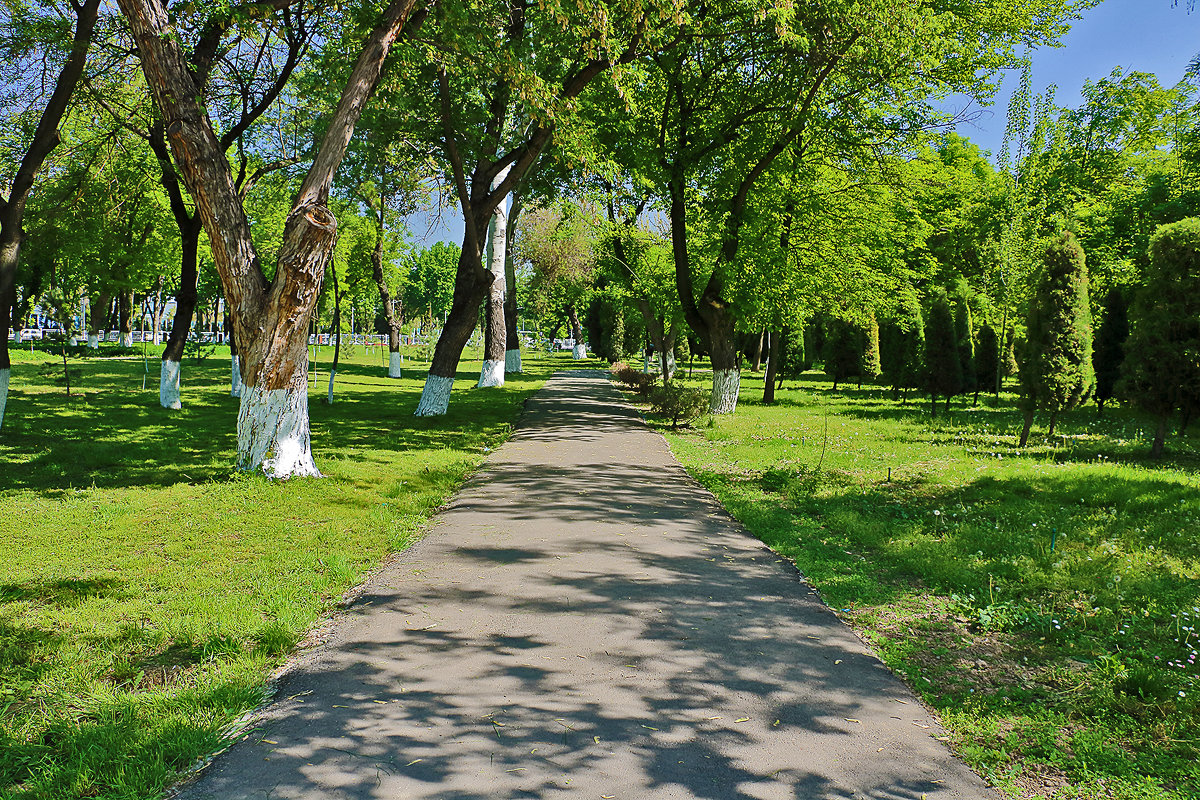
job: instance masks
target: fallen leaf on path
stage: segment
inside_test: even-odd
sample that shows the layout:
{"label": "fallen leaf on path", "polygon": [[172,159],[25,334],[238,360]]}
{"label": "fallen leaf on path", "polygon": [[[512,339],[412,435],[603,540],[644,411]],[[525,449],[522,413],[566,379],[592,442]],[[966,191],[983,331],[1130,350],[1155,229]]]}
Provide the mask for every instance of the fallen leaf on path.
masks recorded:
{"label": "fallen leaf on path", "polygon": [[641,727],[656,731],[660,731],[659,730],[658,728],[642,724]]}
{"label": "fallen leaf on path", "polygon": [[748,721],[752,718],[745,717],[747,718],[740,718],[735,720],[735,723],[742,723]]}
{"label": "fallen leaf on path", "polygon": [[858,724],[861,724],[861,721],[857,719],[851,718],[844,718],[845,721]]}
{"label": "fallen leaf on path", "polygon": [[278,742],[273,740],[267,739],[262,739],[260,742],[274,745],[278,745]]}
{"label": "fallen leaf on path", "polygon": [[418,758],[412,761],[405,765],[405,767],[408,767],[416,764],[417,763],[421,762],[423,760]]}

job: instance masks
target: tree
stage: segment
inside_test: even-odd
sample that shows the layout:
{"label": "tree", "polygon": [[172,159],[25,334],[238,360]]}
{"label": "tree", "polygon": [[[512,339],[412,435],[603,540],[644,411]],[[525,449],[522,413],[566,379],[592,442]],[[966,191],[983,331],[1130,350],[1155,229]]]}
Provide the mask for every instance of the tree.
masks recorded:
{"label": "tree", "polygon": [[558,310],[567,318],[574,341],[573,358],[586,359],[586,347],[579,313],[592,286],[595,266],[595,224],[576,206],[567,204],[554,208],[538,208],[524,213],[516,242],[517,258],[531,266],[530,295],[543,311]]}
{"label": "tree", "polygon": [[[85,0],[81,3],[70,3],[77,20],[70,46],[30,140],[11,179],[0,183],[7,184],[7,196],[0,195],[0,426],[2,426],[9,388],[11,369],[8,342],[13,310],[16,305],[15,281],[22,241],[26,235],[23,226],[25,209],[39,170],[60,142],[59,125],[67,111],[74,91],[83,74],[88,50],[94,33],[101,4],[100,0]],[[17,37],[18,42],[30,36],[28,31]]]}
{"label": "tree", "polygon": [[956,293],[955,304],[955,339],[959,356],[962,379],[961,393],[975,393],[974,401],[977,405],[979,388],[976,373],[975,350],[973,328],[973,323],[968,294],[963,289]]}
{"label": "tree", "polygon": [[1200,399],[1200,218],[1190,218],[1160,227],[1151,240],[1150,263],[1144,282],[1130,310],[1130,334],[1127,342],[1120,392],[1140,408],[1154,415],[1157,423],[1151,454],[1155,459],[1162,456],[1169,417],[1177,409],[1192,410]]}
{"label": "tree", "polygon": [[1074,236],[1064,231],[1045,245],[1041,253],[1042,266],[1028,315],[1026,348],[1018,367],[1022,390],[1021,407],[1024,414],[1024,423],[1019,446],[1024,447],[1027,443],[1035,412],[1044,409],[1051,414],[1048,432],[1051,436],[1059,413],[1076,407],[1088,397],[1095,385],[1095,375],[1092,364],[1092,320],[1088,290],[1088,277],[1084,254]]}
{"label": "tree", "polygon": [[1116,395],[1116,388],[1122,372],[1126,344],[1129,334],[1128,305],[1121,289],[1111,288],[1106,296],[1103,308],[1103,317],[1097,331],[1093,362],[1096,379],[1095,397],[1099,414],[1103,413],[1104,403]]}
{"label": "tree", "polygon": [[943,293],[937,293],[932,302],[925,328],[925,352],[926,386],[931,396],[931,416],[936,416],[937,399],[940,394],[945,397],[947,412],[951,397],[962,391],[962,363],[959,352],[953,312],[948,296]]}
{"label": "tree", "polygon": [[975,354],[976,384],[976,392],[985,387],[995,390],[997,400],[998,396],[1000,361],[999,339],[994,329],[989,325],[985,324],[979,329],[978,344]]}
{"label": "tree", "polygon": [[144,73],[160,114],[181,177],[200,212],[228,304],[242,362],[242,387],[238,420],[238,466],[242,470],[262,469],[270,476],[321,475],[312,458],[307,405],[307,326],[337,237],[336,219],[328,207],[330,189],[363,107],[378,82],[388,51],[412,13],[416,0],[394,0],[384,9],[354,64],[316,154],[291,207],[271,280],[264,274],[229,162],[214,130],[176,30],[160,0],[118,0],[140,53]]}
{"label": "tree", "polygon": [[892,388],[893,399],[900,399],[902,390],[906,402],[909,389],[921,388],[924,371],[925,325],[919,302],[914,292],[910,289],[901,294],[893,314],[885,320],[880,329],[880,352],[883,375]]}

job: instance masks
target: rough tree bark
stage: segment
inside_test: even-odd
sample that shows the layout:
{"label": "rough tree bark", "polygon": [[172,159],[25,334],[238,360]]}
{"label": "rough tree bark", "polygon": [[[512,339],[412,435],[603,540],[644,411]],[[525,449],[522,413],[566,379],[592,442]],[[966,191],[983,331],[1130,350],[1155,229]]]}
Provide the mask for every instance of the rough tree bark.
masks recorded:
{"label": "rough tree bark", "polygon": [[269,283],[263,272],[231,168],[196,89],[186,56],[161,0],[118,0],[139,51],[147,82],[162,117],[175,164],[203,222],[231,314],[234,334],[238,341],[243,382],[238,417],[238,467],[244,470],[262,469],[269,477],[320,476],[312,456],[308,417],[307,342],[308,325],[337,235],[336,219],[327,206],[330,189],[364,105],[377,84],[386,55],[412,11],[415,0],[393,0],[384,11],[358,57],[311,166],[295,198],[284,228],[274,279]]}
{"label": "rough tree bark", "polygon": [[[484,322],[484,353],[478,388],[504,386],[505,364],[507,345],[507,326],[505,316],[505,304],[507,297],[506,257],[508,236],[508,204],[506,196],[496,205],[489,223],[486,247],[486,257],[491,278],[485,309]],[[497,176],[492,185],[493,191],[507,176],[511,168],[505,168]]]}
{"label": "rough tree bark", "polygon": [[99,348],[100,333],[104,331],[107,319],[111,310],[112,296],[106,293],[97,295],[94,305],[89,297],[88,322],[88,348],[93,349]]}
{"label": "rough tree bark", "polygon": [[54,88],[34,131],[32,140],[8,186],[8,197],[0,197],[0,428],[3,422],[12,370],[8,342],[13,321],[12,312],[16,304],[16,273],[25,232],[23,226],[25,208],[37,174],[50,154],[60,143],[59,125],[66,112],[74,91],[83,74],[87,52],[95,30],[101,0],[86,0],[79,4],[71,3],[76,15],[76,24],[69,53],[54,84]]}
{"label": "rough tree bark", "polygon": [[523,207],[523,201],[520,193],[515,193],[508,219],[504,267],[506,287],[504,307],[505,326],[506,328],[505,373],[521,373],[523,368],[520,344],[515,263],[513,259],[512,246],[516,225]]}
{"label": "rough tree bark", "polygon": [[130,290],[124,290],[118,297],[119,346],[123,348],[132,348],[133,344],[132,330],[133,322],[134,292]]}
{"label": "rough tree bark", "polygon": [[763,400],[764,404],[771,404],[775,402],[776,379],[778,372],[778,367],[781,350],[782,333],[778,331],[769,331],[764,334],[767,342],[767,366],[764,383],[764,391]]}

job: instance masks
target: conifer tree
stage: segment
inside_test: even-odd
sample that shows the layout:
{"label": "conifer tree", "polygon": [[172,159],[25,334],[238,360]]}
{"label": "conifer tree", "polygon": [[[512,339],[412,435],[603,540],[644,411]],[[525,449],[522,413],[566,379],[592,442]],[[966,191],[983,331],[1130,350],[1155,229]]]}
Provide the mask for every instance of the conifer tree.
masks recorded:
{"label": "conifer tree", "polygon": [[1129,335],[1128,305],[1124,295],[1118,288],[1112,288],[1107,294],[1104,306],[1104,317],[1097,331],[1093,362],[1096,375],[1096,390],[1095,395],[1098,413],[1102,414],[1105,402],[1114,397],[1124,358],[1126,341]]}
{"label": "conifer tree", "polygon": [[926,386],[931,396],[932,416],[936,416],[937,399],[940,394],[946,398],[946,408],[948,412],[950,398],[962,390],[962,366],[957,345],[954,316],[948,297],[944,294],[939,294],[933,300],[925,329],[925,350]]}
{"label": "conifer tree", "polygon": [[960,290],[956,298],[954,318],[955,324],[955,341],[959,359],[962,378],[962,385],[960,391],[965,394],[974,392],[976,405],[978,401],[978,384],[976,375],[975,352],[973,330],[973,321],[966,292]]}
{"label": "conifer tree", "polygon": [[997,373],[1000,368],[1000,357],[998,336],[993,328],[985,324],[979,329],[978,342],[975,354],[976,384],[976,403],[979,391],[985,388],[994,391],[998,399],[999,376]]}
{"label": "conifer tree", "polygon": [[1083,252],[1071,232],[1063,232],[1047,244],[1042,254],[1042,267],[1038,277],[1035,294],[1030,303],[1025,351],[1019,366],[1022,394],[1021,406],[1025,419],[1020,441],[1022,447],[1026,446],[1035,411],[1046,410],[1051,414],[1048,432],[1051,436],[1059,413],[1076,407],[1088,397],[1096,385],[1092,361],[1092,321],[1088,291],[1088,276]]}
{"label": "conifer tree", "polygon": [[879,325],[873,313],[865,325],[857,326],[858,334],[857,338],[860,352],[858,375],[860,388],[863,381],[873,381],[881,375],[880,335]]}
{"label": "conifer tree", "polygon": [[862,355],[859,330],[852,323],[836,318],[830,318],[825,325],[826,338],[825,345],[825,373],[833,379],[833,390],[837,389],[839,383],[860,373]]}
{"label": "conifer tree", "polygon": [[1156,458],[1162,455],[1167,424],[1170,416],[1176,409],[1193,410],[1200,398],[1200,218],[1189,218],[1173,224],[1161,226],[1150,241],[1150,263],[1143,286],[1130,310],[1131,333],[1126,343],[1123,376],[1118,391],[1158,419],[1151,455]]}
{"label": "conifer tree", "polygon": [[901,296],[899,304],[893,317],[885,322],[880,331],[880,348],[883,371],[892,390],[893,399],[900,399],[902,390],[906,402],[908,389],[921,387],[925,344],[924,320],[916,296],[909,292]]}

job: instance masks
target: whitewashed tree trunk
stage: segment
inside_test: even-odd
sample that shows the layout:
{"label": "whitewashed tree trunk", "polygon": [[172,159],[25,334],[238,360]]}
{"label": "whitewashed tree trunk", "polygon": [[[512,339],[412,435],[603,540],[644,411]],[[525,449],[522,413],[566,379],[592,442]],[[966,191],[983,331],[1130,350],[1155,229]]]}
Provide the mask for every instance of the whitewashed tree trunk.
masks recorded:
{"label": "whitewashed tree trunk", "polygon": [[388,378],[402,378],[402,354],[399,352],[391,352],[389,355],[389,363]]}
{"label": "whitewashed tree trunk", "polygon": [[309,423],[307,385],[306,379],[302,377],[286,388],[267,391],[243,384],[237,423],[239,467],[246,470],[259,463],[267,477],[280,479],[300,476],[322,477],[312,457]]}
{"label": "whitewashed tree trunk", "polygon": [[586,345],[578,343],[573,347],[572,356],[574,360],[582,360],[587,358],[587,352]]}
{"label": "whitewashed tree trunk", "polygon": [[505,353],[505,365],[504,369],[506,373],[522,373],[522,356],[520,348],[516,349],[508,349]]}
{"label": "whitewashed tree trunk", "polygon": [[242,387],[240,367],[240,360],[238,355],[235,354],[231,356],[231,397],[240,397]]}
{"label": "whitewashed tree trunk", "polygon": [[121,348],[132,348],[133,342],[132,332],[121,332],[119,344]]}
{"label": "whitewashed tree trunk", "polygon": [[505,365],[505,361],[495,360],[484,360],[478,384],[478,388],[499,387],[504,385]]}
{"label": "whitewashed tree trunk", "polygon": [[674,378],[676,370],[676,360],[673,350],[667,350],[663,359],[665,370],[665,380],[668,381]]}
{"label": "whitewashed tree trunk", "polygon": [[[488,293],[485,315],[484,359],[477,388],[499,387],[504,385],[504,354],[507,348],[507,329],[505,313],[505,304],[507,293],[506,259],[508,198],[504,197],[493,211],[488,227],[488,237],[485,248],[485,259],[492,278]],[[506,178],[511,167],[506,167],[492,182],[493,190]]]}
{"label": "whitewashed tree trunk", "polygon": [[435,416],[444,415],[447,411],[453,382],[453,378],[438,376],[431,373],[427,377],[418,406],[415,412],[415,416]]}
{"label": "whitewashed tree trunk", "polygon": [[95,333],[89,333],[88,338],[88,343],[87,345],[89,349],[98,350],[99,348],[99,335]]}
{"label": "whitewashed tree trunk", "polygon": [[160,405],[164,408],[177,410],[182,408],[180,384],[181,374],[181,362],[163,359],[160,363]]}
{"label": "whitewashed tree trunk", "polygon": [[334,402],[334,385],[336,374],[336,369],[331,369],[328,382],[327,403],[331,406]]}
{"label": "whitewashed tree trunk", "polygon": [[713,387],[710,405],[710,411],[714,414],[731,414],[735,412],[737,403],[740,385],[740,371],[735,369],[719,370],[713,372]]}
{"label": "whitewashed tree trunk", "polygon": [[9,389],[11,369],[0,369],[0,428],[2,428]]}

